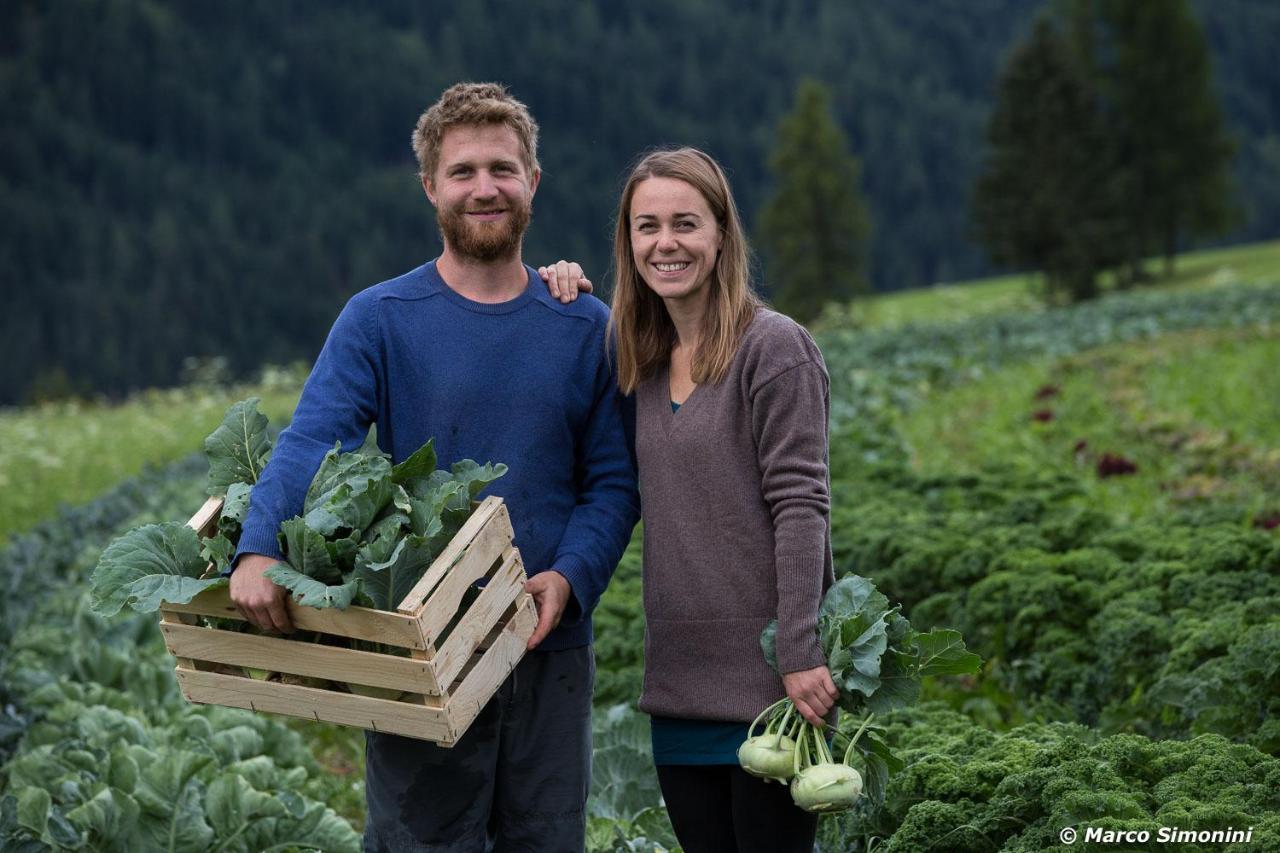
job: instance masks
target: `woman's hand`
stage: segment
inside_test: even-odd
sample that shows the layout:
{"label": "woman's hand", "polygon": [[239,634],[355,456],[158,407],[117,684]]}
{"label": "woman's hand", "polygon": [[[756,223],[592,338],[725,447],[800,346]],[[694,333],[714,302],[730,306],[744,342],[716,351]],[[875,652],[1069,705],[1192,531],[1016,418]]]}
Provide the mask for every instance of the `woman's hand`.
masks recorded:
{"label": "woman's hand", "polygon": [[782,678],[787,695],[792,701],[806,721],[815,726],[821,728],[825,725],[823,718],[829,713],[839,695],[827,667],[823,665],[812,669],[783,674]]}
{"label": "woman's hand", "polygon": [[577,299],[579,292],[592,293],[593,286],[589,279],[585,277],[583,269],[578,263],[561,260],[554,264],[538,268],[538,273],[547,285],[551,295],[563,303],[568,303]]}

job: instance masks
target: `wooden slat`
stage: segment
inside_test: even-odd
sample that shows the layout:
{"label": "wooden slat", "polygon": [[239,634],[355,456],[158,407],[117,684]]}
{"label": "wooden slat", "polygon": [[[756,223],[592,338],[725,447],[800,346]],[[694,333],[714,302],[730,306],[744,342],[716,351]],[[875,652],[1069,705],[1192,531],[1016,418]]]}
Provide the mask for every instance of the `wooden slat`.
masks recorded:
{"label": "wooden slat", "polygon": [[443,746],[456,740],[457,727],[452,725],[446,711],[421,705],[346,694],[296,685],[289,685],[179,668],[176,674],[184,696],[191,702],[236,707],[258,712],[274,713],[441,742]]}
{"label": "wooden slat", "polygon": [[209,536],[215,527],[224,503],[224,497],[210,497],[188,522],[186,526],[190,527],[202,536]]}
{"label": "wooden slat", "polygon": [[[165,612],[161,611],[161,618],[162,630],[168,625],[195,625],[198,618],[194,615],[183,613]],[[173,646],[169,644],[166,636],[166,645],[169,651],[177,660],[177,665],[195,669],[195,664],[192,659],[180,656]]]}
{"label": "wooden slat", "polygon": [[[285,602],[290,618],[296,628],[419,650],[426,648],[417,620],[397,613],[352,606],[344,610],[314,608],[298,605],[291,597]],[[182,613],[243,620],[237,608],[230,602],[228,587],[216,587],[201,593],[188,604],[162,603],[161,612]]]}
{"label": "wooden slat", "polygon": [[503,554],[503,563],[467,611],[464,617],[450,634],[435,658],[435,673],[441,685],[451,684],[469,658],[510,605],[522,591],[526,577],[518,550],[509,546]]}
{"label": "wooden slat", "polygon": [[162,623],[161,629],[170,650],[176,657],[243,666],[384,688],[399,689],[406,692],[439,694],[437,682],[427,661],[322,645],[302,641],[238,633],[202,627]]}
{"label": "wooden slat", "polygon": [[485,527],[493,516],[503,505],[501,499],[491,495],[479,505],[418,582],[396,607],[399,614],[416,615],[433,589],[461,558],[472,541]]}
{"label": "wooden slat", "polygon": [[516,614],[494,643],[465,675],[447,702],[446,709],[460,737],[524,655],[528,639],[537,623],[531,596],[524,595]]}
{"label": "wooden slat", "polygon": [[[512,545],[512,533],[505,506],[500,506],[490,522],[472,541],[466,551],[426,600],[418,615],[424,637],[432,643],[438,643],[441,634],[457,614],[465,593],[475,582],[487,576]],[[484,628],[490,627],[500,614],[500,610]]]}

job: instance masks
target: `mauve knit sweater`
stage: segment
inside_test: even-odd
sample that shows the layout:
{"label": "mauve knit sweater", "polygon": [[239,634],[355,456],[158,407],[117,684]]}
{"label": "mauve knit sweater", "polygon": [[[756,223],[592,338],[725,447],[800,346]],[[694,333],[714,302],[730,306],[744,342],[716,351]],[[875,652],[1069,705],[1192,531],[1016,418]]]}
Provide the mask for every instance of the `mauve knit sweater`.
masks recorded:
{"label": "mauve knit sweater", "polygon": [[675,414],[671,409],[668,369],[664,367],[637,387],[637,450],[644,529],[645,676],[639,707],[650,715],[745,722],[785,694],[780,677],[765,662],[758,638],[770,619],[778,618],[777,655],[782,672],[805,670],[825,663],[817,638],[816,621],[822,595],[833,582],[829,512],[828,443],[829,381],[821,353],[805,330],[786,316],[761,308],[750,325],[723,380],[699,385]]}

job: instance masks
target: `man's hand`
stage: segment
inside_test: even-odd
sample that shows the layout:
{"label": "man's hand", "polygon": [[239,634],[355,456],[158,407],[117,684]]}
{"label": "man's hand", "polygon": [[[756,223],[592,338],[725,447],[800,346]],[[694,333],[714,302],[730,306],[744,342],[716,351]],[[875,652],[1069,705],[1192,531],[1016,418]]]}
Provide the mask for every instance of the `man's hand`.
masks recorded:
{"label": "man's hand", "polygon": [[589,293],[593,292],[593,286],[589,279],[585,277],[582,267],[577,263],[560,260],[555,265],[539,267],[538,273],[546,284],[551,295],[563,303],[573,302],[578,297],[579,291]]}
{"label": "man's hand", "polygon": [[829,713],[839,695],[826,665],[811,669],[784,674],[783,681],[787,696],[791,699],[806,721],[820,728],[825,726],[823,718]]}
{"label": "man's hand", "polygon": [[538,616],[538,621],[534,631],[528,640],[527,649],[533,651],[559,623],[571,593],[570,584],[564,576],[555,570],[539,572],[526,582],[525,591],[533,596]]}
{"label": "man's hand", "polygon": [[230,598],[242,615],[252,624],[264,630],[292,633],[294,629],[285,606],[287,591],[265,577],[265,571],[281,561],[257,554],[245,554],[239,561],[230,579]]}

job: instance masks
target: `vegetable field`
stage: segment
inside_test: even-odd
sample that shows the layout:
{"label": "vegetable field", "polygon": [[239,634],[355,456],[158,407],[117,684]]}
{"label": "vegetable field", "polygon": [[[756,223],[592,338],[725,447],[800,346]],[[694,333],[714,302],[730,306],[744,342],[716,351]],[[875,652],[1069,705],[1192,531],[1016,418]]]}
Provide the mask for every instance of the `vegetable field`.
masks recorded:
{"label": "vegetable field", "polygon": [[[828,327],[818,336],[832,377],[833,540],[837,574],[869,577],[918,629],[956,628],[984,662],[980,675],[930,678],[922,705],[876,719],[904,766],[890,776],[883,805],[822,818],[818,843],[825,851],[1280,850],[1280,285],[1235,282],[1110,296],[1091,305],[1051,310],[980,310],[962,319],[864,329]],[[0,519],[13,533],[0,556],[0,849],[138,851],[357,850],[363,800],[361,732],[182,702],[154,617],[127,611],[105,620],[88,608],[88,575],[111,538],[139,524],[186,519],[202,502],[206,464],[195,455],[132,477],[33,526]],[[629,707],[639,693],[642,635],[638,532],[597,613],[596,747],[588,838],[594,850],[670,850],[675,845],[648,759],[648,722]],[[1087,832],[1135,832],[1127,845],[1103,845]],[[1251,829],[1247,842],[1200,834]],[[225,403],[218,404],[196,435],[214,428]],[[1184,833],[1162,843],[1160,828]]]}

